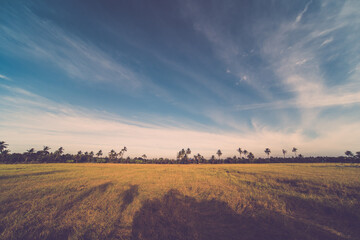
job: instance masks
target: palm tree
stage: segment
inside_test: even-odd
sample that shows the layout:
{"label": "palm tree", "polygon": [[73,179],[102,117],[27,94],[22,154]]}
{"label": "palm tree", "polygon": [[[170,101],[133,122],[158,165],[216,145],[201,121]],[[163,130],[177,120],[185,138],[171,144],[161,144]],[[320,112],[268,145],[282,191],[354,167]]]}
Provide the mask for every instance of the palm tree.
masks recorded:
{"label": "palm tree", "polygon": [[180,152],[181,156],[181,158],[185,157],[186,156],[186,152],[183,148]]}
{"label": "palm tree", "polygon": [[35,149],[33,148],[32,148],[28,150],[23,154],[27,157],[25,159],[26,163],[30,158],[31,160],[32,155],[35,153]]}
{"label": "palm tree", "polygon": [[147,159],[147,155],[145,154],[143,154],[142,157],[143,159]]}
{"label": "palm tree", "polygon": [[345,153],[346,156],[349,157],[353,157],[354,155],[351,151],[347,150]]}
{"label": "palm tree", "polygon": [[285,149],[282,149],[282,152],[284,156],[284,158],[285,160],[285,156],[287,152]]}
{"label": "palm tree", "polygon": [[219,149],[216,154],[218,155],[220,161],[220,158],[222,154],[221,150]]}
{"label": "palm tree", "polygon": [[109,158],[110,160],[114,160],[115,159],[117,154],[116,154],[115,150],[112,149],[109,153]]}
{"label": "palm tree", "polygon": [[296,158],[296,153],[298,149],[294,147],[293,147],[292,151],[295,155]]}
{"label": "palm tree", "polygon": [[46,146],[44,146],[42,152],[44,155],[48,155],[49,153],[50,147]]}
{"label": "palm tree", "polygon": [[124,154],[124,152],[128,151],[127,150],[127,147],[125,146],[124,145],[123,150],[122,148],[118,154],[119,158],[122,159]]}
{"label": "palm tree", "polygon": [[254,156],[252,152],[250,152],[247,157],[248,157],[248,159],[252,161],[252,159],[253,161],[255,157]]}
{"label": "palm tree", "polygon": [[92,151],[89,153],[90,159],[92,161],[94,156],[94,152]]}
{"label": "palm tree", "polygon": [[8,143],[7,145],[4,141],[0,141],[0,153],[4,153],[4,151],[6,151],[7,146],[8,148]]}
{"label": "palm tree", "polygon": [[36,149],[32,148],[28,150],[27,149],[27,154],[32,154],[36,151],[34,150]]}
{"label": "palm tree", "polygon": [[246,157],[248,153],[249,152],[245,149],[243,152],[244,156]]}
{"label": "palm tree", "polygon": [[98,158],[102,156],[103,154],[102,150],[99,150],[96,154],[96,155]]}
{"label": "palm tree", "polygon": [[80,160],[82,156],[82,151],[80,151],[82,150],[78,151],[76,158],[76,162],[77,164],[79,159]]}
{"label": "palm tree", "polygon": [[239,152],[240,157],[241,159],[241,154],[243,153],[242,149],[240,147],[236,150]]}
{"label": "palm tree", "polygon": [[182,157],[181,152],[180,150],[177,154],[177,159],[180,160],[181,160]]}
{"label": "palm tree", "polygon": [[57,151],[59,155],[63,154],[64,150],[64,148],[63,147],[59,147],[59,149]]}
{"label": "palm tree", "polygon": [[268,155],[268,159],[269,157],[269,153],[270,155],[271,151],[269,148],[266,148],[264,152]]}
{"label": "palm tree", "polygon": [[191,152],[190,148],[187,148],[186,153],[188,156],[189,154],[190,156]]}

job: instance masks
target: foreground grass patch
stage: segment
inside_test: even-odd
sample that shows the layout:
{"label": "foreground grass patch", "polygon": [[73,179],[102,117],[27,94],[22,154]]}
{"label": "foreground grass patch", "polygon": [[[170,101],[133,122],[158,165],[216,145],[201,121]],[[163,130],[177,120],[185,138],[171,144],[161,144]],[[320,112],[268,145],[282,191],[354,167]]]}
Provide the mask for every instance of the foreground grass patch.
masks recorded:
{"label": "foreground grass patch", "polygon": [[0,239],[356,239],[360,234],[360,169],[355,165],[325,164],[274,164],[240,165],[133,165],[111,164],[38,164],[34,165],[0,165]]}

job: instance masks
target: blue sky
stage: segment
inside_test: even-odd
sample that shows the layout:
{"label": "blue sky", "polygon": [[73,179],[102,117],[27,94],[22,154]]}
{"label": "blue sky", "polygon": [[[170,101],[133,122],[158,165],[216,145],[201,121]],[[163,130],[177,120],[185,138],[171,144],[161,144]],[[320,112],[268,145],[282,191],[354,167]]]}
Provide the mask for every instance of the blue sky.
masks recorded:
{"label": "blue sky", "polygon": [[356,0],[336,1],[251,1],[1,1],[0,10],[0,139],[8,142],[13,152],[22,152],[31,147],[40,148],[46,144],[54,149],[63,146],[67,152],[121,149],[125,144],[131,157],[146,154],[150,157],[175,157],[178,149],[190,147],[193,151],[209,157],[221,148],[225,156],[234,156],[238,147],[254,152],[256,156],[265,156],[264,149],[269,146],[273,155],[282,155],[281,150],[296,147],[305,155],[342,155],[345,150],[359,151],[360,127],[360,2]]}

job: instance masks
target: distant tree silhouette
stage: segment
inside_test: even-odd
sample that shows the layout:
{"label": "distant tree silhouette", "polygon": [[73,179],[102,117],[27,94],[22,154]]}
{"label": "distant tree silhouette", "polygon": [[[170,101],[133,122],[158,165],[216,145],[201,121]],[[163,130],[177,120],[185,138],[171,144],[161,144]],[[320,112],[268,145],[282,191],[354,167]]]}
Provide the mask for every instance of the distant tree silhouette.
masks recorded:
{"label": "distant tree silhouette", "polygon": [[79,151],[78,152],[76,156],[76,162],[77,164],[80,160],[81,162],[82,155],[82,151],[81,150]]}
{"label": "distant tree silhouette", "polygon": [[251,151],[247,156],[250,161],[253,161],[255,157]]}
{"label": "distant tree silhouette", "polygon": [[46,146],[44,146],[42,151],[43,155],[49,155],[49,153],[50,147]]}
{"label": "distant tree silhouette", "polygon": [[102,150],[99,150],[96,154],[96,155],[99,159],[103,154]]}
{"label": "distant tree silhouette", "polygon": [[113,161],[114,159],[115,161],[115,159],[117,155],[117,154],[113,148],[109,153],[108,156],[109,154],[109,159]]}
{"label": "distant tree silhouette", "polygon": [[191,152],[191,149],[189,148],[187,148],[186,152],[187,153],[185,154],[190,156]]}
{"label": "distant tree silhouette", "polygon": [[59,147],[54,153],[56,163],[57,162],[58,162],[60,158],[64,151],[64,148],[63,147]]}
{"label": "distant tree silhouette", "polygon": [[284,158],[285,160],[285,156],[287,152],[285,149],[282,149],[282,152],[284,156]]}
{"label": "distant tree silhouette", "polygon": [[64,151],[64,148],[63,147],[59,147],[54,153],[56,157],[57,155],[57,157],[62,155]]}
{"label": "distant tree silhouette", "polygon": [[147,155],[145,153],[144,155],[143,153],[142,158],[147,159]]}
{"label": "distant tree silhouette", "polygon": [[[124,146],[117,155],[121,161],[123,158],[124,154],[127,150],[126,146]],[[116,156],[115,157],[116,159]]]}
{"label": "distant tree silhouette", "polygon": [[267,148],[263,151],[268,155],[268,159],[270,157],[269,154],[270,156],[271,150],[268,148]]}
{"label": "distant tree silhouette", "polygon": [[1,154],[6,155],[10,153],[10,150],[6,149],[4,150],[3,150]]}
{"label": "distant tree silhouette", "polygon": [[28,162],[31,158],[32,160],[32,156],[35,154],[35,150],[36,149],[32,148],[28,150],[24,153],[25,157],[25,162]]}
{"label": "distant tree silhouette", "polygon": [[127,153],[127,147],[125,145],[122,150],[123,154],[122,154],[123,156],[126,151]]}
{"label": "distant tree silhouette", "polygon": [[345,153],[346,156],[349,157],[354,157],[354,154],[350,151],[348,149]]}
{"label": "distant tree silhouette", "polygon": [[6,152],[6,150],[9,145],[4,142],[5,141],[0,141],[0,153],[4,153],[5,150]]}
{"label": "distant tree silhouette", "polygon": [[217,154],[219,158],[219,160],[222,154],[221,150],[219,149],[216,154]]}
{"label": "distant tree silhouette", "polygon": [[240,147],[237,149],[237,153],[238,151],[241,159],[241,154],[243,153],[242,149]]}
{"label": "distant tree silhouette", "polygon": [[296,158],[296,153],[298,149],[294,147],[293,147],[292,151],[295,155]]}
{"label": "distant tree silhouette", "polygon": [[177,154],[177,158],[176,156],[177,160],[179,160],[180,161],[182,157],[181,151],[180,150]]}
{"label": "distant tree silhouette", "polygon": [[356,157],[359,158],[360,158],[360,151],[356,152]]}
{"label": "distant tree silhouette", "polygon": [[248,151],[245,149],[243,152],[244,156],[247,157]]}
{"label": "distant tree silhouette", "polygon": [[33,148],[30,149],[26,151],[28,152],[25,153],[30,154],[31,154],[35,153],[35,149]]}

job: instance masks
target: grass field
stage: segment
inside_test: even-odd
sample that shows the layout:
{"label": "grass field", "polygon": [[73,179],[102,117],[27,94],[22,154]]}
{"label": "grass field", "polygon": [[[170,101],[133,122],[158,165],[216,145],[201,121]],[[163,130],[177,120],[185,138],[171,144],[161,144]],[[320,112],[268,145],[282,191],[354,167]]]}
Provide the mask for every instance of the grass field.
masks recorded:
{"label": "grass field", "polygon": [[32,165],[0,165],[0,239],[255,239],[360,239],[360,165],[328,164],[287,164],[221,165],[143,165],[103,164],[36,164]]}

